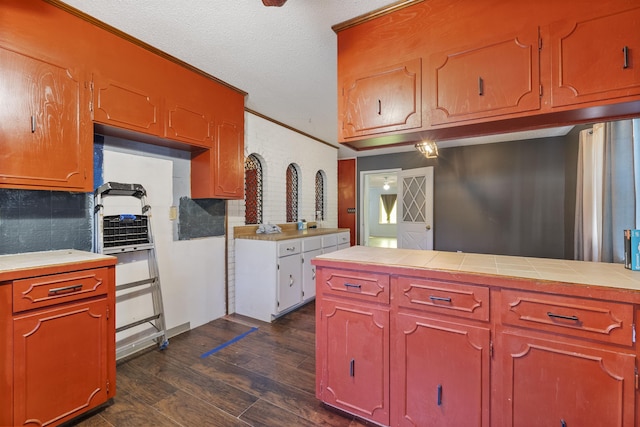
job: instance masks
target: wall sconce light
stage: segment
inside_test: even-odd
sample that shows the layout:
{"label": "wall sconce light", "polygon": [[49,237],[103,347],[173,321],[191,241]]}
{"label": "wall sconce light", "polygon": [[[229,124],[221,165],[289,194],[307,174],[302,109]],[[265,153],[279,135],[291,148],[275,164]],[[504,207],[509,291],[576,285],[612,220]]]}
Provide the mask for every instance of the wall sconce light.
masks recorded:
{"label": "wall sconce light", "polygon": [[438,149],[435,141],[430,141],[426,140],[419,143],[415,144],[415,148],[423,154],[427,158],[438,158]]}

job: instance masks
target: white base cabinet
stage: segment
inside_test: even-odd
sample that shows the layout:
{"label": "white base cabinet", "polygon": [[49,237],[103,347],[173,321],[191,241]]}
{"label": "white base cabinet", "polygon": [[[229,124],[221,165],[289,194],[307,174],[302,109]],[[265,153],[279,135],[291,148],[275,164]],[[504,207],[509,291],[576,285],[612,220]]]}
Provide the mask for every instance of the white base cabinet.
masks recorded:
{"label": "white base cabinet", "polygon": [[314,299],[315,295],[315,266],[310,263],[315,256],[338,250],[339,235],[346,234],[348,246],[349,233],[334,233],[325,235],[290,239],[277,241],[239,238],[235,239],[235,313],[268,322]]}

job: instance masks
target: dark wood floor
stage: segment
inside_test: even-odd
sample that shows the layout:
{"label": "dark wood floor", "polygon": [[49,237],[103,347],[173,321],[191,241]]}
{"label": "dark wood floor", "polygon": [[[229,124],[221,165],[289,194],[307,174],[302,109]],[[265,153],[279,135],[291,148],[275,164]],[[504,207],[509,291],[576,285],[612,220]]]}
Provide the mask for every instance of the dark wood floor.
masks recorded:
{"label": "dark wood floor", "polygon": [[[240,316],[232,316],[221,318],[171,339],[168,347],[163,351],[153,349],[117,364],[117,394],[112,405],[79,423],[81,427],[126,426],[278,426],[363,426],[356,420],[351,420],[323,407],[314,395],[315,379],[315,304],[311,303],[269,324]],[[254,326],[258,329],[224,348],[206,357],[200,357],[213,349],[247,332]]]}

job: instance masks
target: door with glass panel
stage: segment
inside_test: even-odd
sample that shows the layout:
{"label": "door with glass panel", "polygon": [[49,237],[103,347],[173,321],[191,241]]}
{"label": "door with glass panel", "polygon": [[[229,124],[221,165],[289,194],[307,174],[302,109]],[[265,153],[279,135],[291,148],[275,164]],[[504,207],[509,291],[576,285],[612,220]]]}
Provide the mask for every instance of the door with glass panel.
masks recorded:
{"label": "door with glass panel", "polygon": [[433,249],[433,167],[426,167],[417,169],[403,170],[398,173],[398,187],[397,224],[398,248],[417,249]]}

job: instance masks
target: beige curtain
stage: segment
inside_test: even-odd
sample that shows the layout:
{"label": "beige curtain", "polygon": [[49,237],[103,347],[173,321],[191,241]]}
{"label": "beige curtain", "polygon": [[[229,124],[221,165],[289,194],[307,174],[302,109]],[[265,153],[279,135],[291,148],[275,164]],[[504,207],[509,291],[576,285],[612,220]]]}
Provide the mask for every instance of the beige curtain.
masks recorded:
{"label": "beige curtain", "polygon": [[578,160],[576,198],[576,213],[574,247],[574,257],[579,260],[613,262],[624,262],[623,230],[637,228],[640,224],[637,218],[640,210],[636,209],[640,188],[640,119],[595,124],[591,130],[583,130],[580,134]]}
{"label": "beige curtain", "polygon": [[384,209],[387,216],[387,223],[391,222],[390,221],[390,215],[396,202],[397,198],[397,194],[383,194],[379,197],[381,197],[383,204]]}

